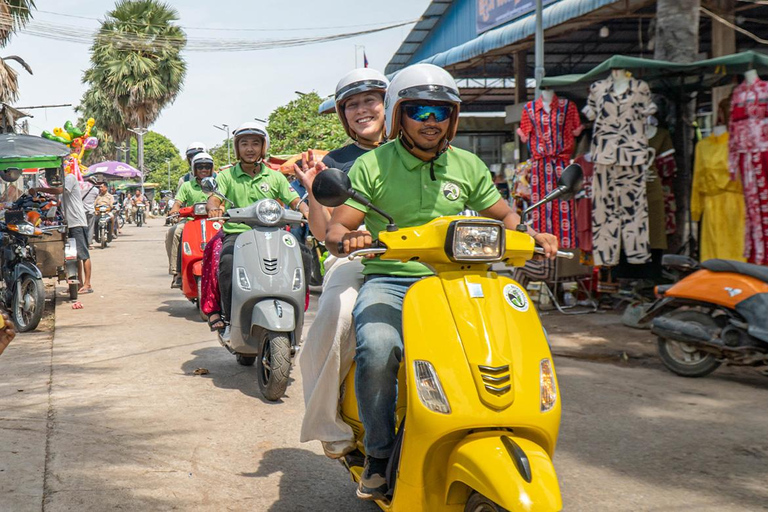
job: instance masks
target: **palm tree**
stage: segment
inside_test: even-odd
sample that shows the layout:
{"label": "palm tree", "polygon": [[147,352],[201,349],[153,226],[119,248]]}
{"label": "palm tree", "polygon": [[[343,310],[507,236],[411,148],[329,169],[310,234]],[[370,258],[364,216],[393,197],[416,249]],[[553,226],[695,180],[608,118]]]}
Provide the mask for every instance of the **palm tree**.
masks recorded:
{"label": "palm tree", "polygon": [[[31,12],[35,5],[33,0],[0,0],[0,47],[4,47],[13,33],[24,26],[32,17]],[[19,91],[16,71],[10,67],[7,61],[12,60],[16,61],[27,71],[32,74],[31,69],[24,60],[17,56],[0,57],[0,102],[14,102],[18,97]]]}
{"label": "palm tree", "polygon": [[0,0],[0,47],[5,46],[13,33],[24,26],[32,17],[31,11],[35,6],[34,0]]}
{"label": "palm tree", "polygon": [[9,65],[8,61],[15,61],[21,65],[28,73],[33,74],[29,65],[20,57],[13,55],[4,57],[0,57],[0,102],[5,103],[10,103],[16,101],[19,93],[18,82],[18,73]]}
{"label": "palm tree", "polygon": [[171,104],[181,90],[187,67],[180,53],[186,43],[186,37],[182,29],[173,23],[178,20],[178,12],[170,6],[157,0],[119,0],[102,24],[91,49],[92,69],[87,73],[86,80],[108,97],[114,98],[128,127],[146,128],[155,121],[164,107]]}

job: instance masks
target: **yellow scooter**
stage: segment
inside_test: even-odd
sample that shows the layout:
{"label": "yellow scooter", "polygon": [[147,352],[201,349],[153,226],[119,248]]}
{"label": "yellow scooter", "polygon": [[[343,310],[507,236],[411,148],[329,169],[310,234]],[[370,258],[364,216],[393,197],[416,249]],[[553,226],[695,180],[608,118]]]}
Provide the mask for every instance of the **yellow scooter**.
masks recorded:
{"label": "yellow scooter", "polygon": [[[403,306],[404,357],[398,378],[397,437],[387,476],[390,501],[376,501],[384,511],[556,511],[563,506],[552,460],[559,430],[561,412],[555,371],[548,343],[537,313],[523,287],[489,270],[490,263],[501,262],[521,267],[537,250],[523,223],[516,231],[506,230],[502,222],[485,218],[455,216],[438,218],[420,227],[397,228],[389,215],[375,208],[367,199],[352,189],[347,175],[333,168],[318,174],[312,189],[319,203],[334,207],[351,197],[388,218],[390,225],[373,247],[349,254],[349,258],[376,253],[383,259],[421,262],[432,268],[436,275],[419,280],[407,291]],[[358,412],[353,366],[342,386],[341,415],[355,433],[359,450],[341,460],[357,483],[363,471],[364,431]],[[563,173],[557,189],[523,215],[545,202],[573,195],[581,185],[581,167],[571,165]],[[573,257],[568,253],[557,253],[563,257]]]}

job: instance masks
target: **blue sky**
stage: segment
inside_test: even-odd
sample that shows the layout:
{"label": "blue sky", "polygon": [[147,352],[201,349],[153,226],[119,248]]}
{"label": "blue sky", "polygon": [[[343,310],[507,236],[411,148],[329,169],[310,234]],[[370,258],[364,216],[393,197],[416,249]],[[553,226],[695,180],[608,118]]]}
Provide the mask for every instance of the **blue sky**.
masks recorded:
{"label": "blue sky", "polygon": [[[173,104],[165,109],[159,119],[151,128],[167,136],[182,150],[195,139],[212,146],[224,139],[224,134],[211,125],[225,123],[234,127],[255,117],[266,118],[272,110],[296,97],[295,91],[317,91],[322,97],[332,93],[338,80],[355,66],[355,45],[364,45],[371,68],[382,70],[408,33],[412,25],[384,32],[325,44],[275,50],[223,53],[185,52],[188,68],[184,89]],[[180,13],[179,25],[191,28],[186,30],[189,37],[272,39],[359,31],[361,25],[404,21],[420,18],[430,0],[390,0],[386,2],[342,0],[249,1],[237,0],[186,0],[170,2]],[[20,71],[21,96],[16,104],[20,106],[67,103],[77,104],[85,89],[81,82],[82,73],[89,65],[89,45],[57,41],[18,33],[0,55],[21,55],[34,70],[34,77]],[[38,11],[62,13],[89,18],[101,18],[115,3],[102,0],[36,0],[36,21],[82,27],[84,33],[98,28],[98,21],[65,17]],[[71,108],[31,110],[35,117],[30,120],[30,133],[35,134],[61,126],[68,119],[75,121],[77,116]],[[220,31],[201,31],[191,27],[231,29],[270,29],[266,32]],[[329,30],[285,31],[305,27],[347,27]],[[358,60],[362,66],[362,50]]]}

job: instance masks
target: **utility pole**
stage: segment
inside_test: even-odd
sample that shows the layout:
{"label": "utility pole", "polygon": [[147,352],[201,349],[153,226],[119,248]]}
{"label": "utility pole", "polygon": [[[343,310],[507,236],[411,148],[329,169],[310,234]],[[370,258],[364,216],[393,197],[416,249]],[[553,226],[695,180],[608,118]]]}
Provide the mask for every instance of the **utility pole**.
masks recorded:
{"label": "utility pole", "polygon": [[128,129],[137,135],[137,152],[138,166],[140,173],[141,192],[143,196],[145,192],[144,185],[144,156],[143,137],[149,130],[145,128],[138,127],[134,129]]}
{"label": "utility pole", "polygon": [[226,132],[227,157],[227,164],[231,163],[230,140],[230,129],[229,125],[222,123],[222,126],[212,125],[218,129]]}
{"label": "utility pole", "polygon": [[170,159],[166,159],[168,174],[168,190],[171,190],[171,170]]}
{"label": "utility pole", "polygon": [[535,99],[539,98],[541,94],[541,83],[545,73],[544,64],[544,42],[543,19],[543,0],[536,0],[535,31]]}

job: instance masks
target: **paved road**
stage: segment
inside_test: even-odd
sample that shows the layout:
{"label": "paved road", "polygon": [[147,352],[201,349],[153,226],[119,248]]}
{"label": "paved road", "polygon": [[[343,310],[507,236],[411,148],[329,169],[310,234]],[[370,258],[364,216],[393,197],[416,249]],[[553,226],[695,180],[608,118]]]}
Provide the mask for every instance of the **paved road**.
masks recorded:
{"label": "paved road", "polygon": [[[95,294],[83,297],[84,310],[72,310],[66,301],[58,303],[54,339],[44,333],[18,337],[0,360],[0,511],[130,510],[373,511],[377,508],[353,498],[354,487],[338,464],[324,458],[318,445],[297,443],[303,404],[300,381],[293,381],[282,404],[267,403],[260,398],[253,368],[240,367],[197,318],[194,307],[168,286],[161,222],[156,219],[145,228],[126,227],[126,234],[107,250],[93,250]],[[759,510],[768,502],[768,381],[742,372],[722,371],[702,381],[674,377],[658,367],[632,368],[560,358],[557,362],[565,411],[556,461],[567,511]],[[209,375],[194,375],[196,368],[208,368]]]}

